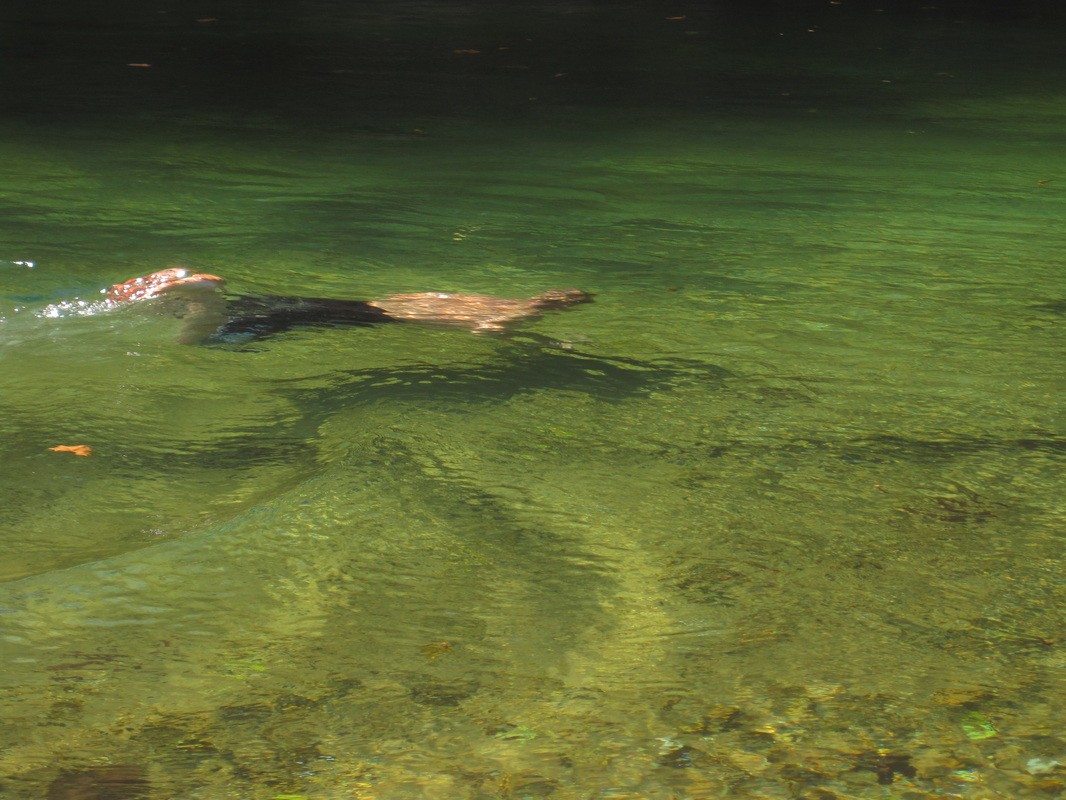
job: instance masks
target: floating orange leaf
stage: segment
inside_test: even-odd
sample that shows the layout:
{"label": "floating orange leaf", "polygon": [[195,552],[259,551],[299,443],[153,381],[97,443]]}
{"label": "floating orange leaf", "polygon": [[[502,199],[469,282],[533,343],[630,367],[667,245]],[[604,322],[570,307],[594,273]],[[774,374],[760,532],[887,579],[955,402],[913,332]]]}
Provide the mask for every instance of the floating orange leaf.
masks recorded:
{"label": "floating orange leaf", "polygon": [[92,455],[92,448],[87,445],[58,445],[47,449],[58,452],[70,452],[77,456],[87,457]]}

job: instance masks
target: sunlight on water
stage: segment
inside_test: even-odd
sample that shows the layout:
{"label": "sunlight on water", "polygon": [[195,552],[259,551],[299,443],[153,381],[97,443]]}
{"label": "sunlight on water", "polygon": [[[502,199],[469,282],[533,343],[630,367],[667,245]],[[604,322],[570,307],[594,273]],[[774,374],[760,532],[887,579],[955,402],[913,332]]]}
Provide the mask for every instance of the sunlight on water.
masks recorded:
{"label": "sunlight on water", "polygon": [[[60,110],[26,95],[27,117],[0,125],[0,505],[2,670],[0,796],[13,798],[691,798],[1042,797],[1064,791],[1062,608],[1063,340],[1061,65],[1036,84],[1024,58],[995,75],[974,53],[992,23],[901,15],[875,27],[825,18],[824,50],[808,51],[799,17],[603,9],[595,3],[543,9],[520,38],[510,15],[485,2],[480,25],[410,2],[387,15],[308,3],[306,52],[284,52],[303,89],[244,82],[279,24],[266,9],[249,25],[234,83],[213,87],[215,22],[142,19],[131,4],[127,35],[181,61],[177,30],[207,65],[188,69],[185,85],[158,67],[118,70],[90,47],[84,79],[116,116],[105,121],[72,92]],[[477,292],[519,298],[572,286],[596,293],[594,304],[551,312],[504,337],[409,325],[298,329],[272,337],[183,345],[173,307],[149,301],[113,309],[97,293],[114,283],[172,265],[223,275],[234,293],[361,299],[408,291]],[[1040,26],[1023,19],[1003,34],[1005,46],[1043,52]],[[612,43],[654,23],[655,52],[621,56]],[[206,93],[186,114],[161,102],[193,87]],[[587,60],[563,40],[591,30]],[[89,444],[90,458],[48,448]],[[366,44],[351,56],[333,36]]]}

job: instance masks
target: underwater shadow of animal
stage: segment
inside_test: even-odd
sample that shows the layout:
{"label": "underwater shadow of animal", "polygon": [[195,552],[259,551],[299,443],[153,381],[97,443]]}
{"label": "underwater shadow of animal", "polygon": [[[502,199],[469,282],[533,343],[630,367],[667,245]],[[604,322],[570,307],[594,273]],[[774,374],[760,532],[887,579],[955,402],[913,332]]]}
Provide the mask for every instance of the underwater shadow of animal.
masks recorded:
{"label": "underwater shadow of animal", "polygon": [[519,395],[542,391],[582,392],[603,402],[616,402],[667,388],[696,384],[713,389],[721,388],[735,373],[704,361],[675,358],[647,360],[597,355],[562,349],[542,336],[523,334],[501,340],[498,354],[492,361],[454,366],[423,364],[351,370],[334,375],[327,387],[301,388],[304,378],[280,379],[275,384],[291,399],[294,413],[286,417],[261,420],[238,431],[230,431],[225,440],[183,445],[164,454],[127,452],[125,464],[139,469],[177,471],[207,467],[239,469],[271,463],[314,462],[318,451],[314,443],[320,427],[338,411],[355,406],[373,404],[444,404],[460,406],[502,402]]}
{"label": "underwater shadow of animal", "polygon": [[615,356],[594,355],[547,345],[541,337],[527,335],[501,340],[500,356],[492,362],[458,366],[423,364],[346,371],[335,376],[328,387],[299,388],[302,378],[279,380],[298,412],[287,420],[273,420],[189,454],[190,463],[239,466],[243,463],[274,461],[292,462],[297,453],[313,458],[315,448],[308,444],[316,438],[319,427],[338,411],[357,405],[419,403],[465,405],[502,402],[516,396],[546,390],[584,393],[604,402],[616,402],[662,389],[697,383],[717,390],[735,373],[707,362],[677,358],[666,358],[649,361]]}
{"label": "underwater shadow of animal", "polygon": [[721,367],[692,359],[666,358],[651,361],[614,356],[596,355],[544,345],[538,338],[527,341],[508,339],[496,361],[471,366],[445,367],[430,364],[355,370],[340,374],[329,387],[294,391],[296,403],[315,415],[327,414],[338,408],[366,402],[398,402],[449,401],[463,404],[504,401],[518,395],[545,390],[584,393],[606,402],[613,402],[669,387],[697,383],[717,389],[735,374]]}

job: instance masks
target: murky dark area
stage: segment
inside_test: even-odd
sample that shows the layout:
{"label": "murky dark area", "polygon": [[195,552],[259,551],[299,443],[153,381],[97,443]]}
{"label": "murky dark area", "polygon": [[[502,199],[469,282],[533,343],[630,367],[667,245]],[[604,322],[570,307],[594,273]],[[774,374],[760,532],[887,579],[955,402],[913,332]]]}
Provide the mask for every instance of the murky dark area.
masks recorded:
{"label": "murky dark area", "polygon": [[[540,798],[1046,798],[1066,792],[1063,427],[1066,66],[1059,54],[1066,15],[1050,3],[985,4],[833,3],[229,3],[7,4],[0,12],[0,672],[0,795],[6,800]],[[314,328],[200,345],[179,342],[181,322],[152,302],[102,309],[100,289],[175,264],[224,276],[235,294],[354,299],[428,290],[524,297],[571,286],[595,293],[595,303],[547,313],[504,336],[414,325]],[[91,457],[49,447],[89,445]]]}

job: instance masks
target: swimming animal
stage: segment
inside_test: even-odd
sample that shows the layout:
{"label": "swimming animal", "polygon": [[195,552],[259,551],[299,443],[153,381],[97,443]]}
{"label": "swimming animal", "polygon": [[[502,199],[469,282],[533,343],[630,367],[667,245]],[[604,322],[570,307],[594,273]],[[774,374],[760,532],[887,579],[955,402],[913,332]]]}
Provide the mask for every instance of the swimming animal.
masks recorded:
{"label": "swimming animal", "polygon": [[185,322],[179,340],[187,343],[215,340],[223,341],[244,338],[261,338],[302,326],[332,327],[369,325],[386,322],[401,322],[460,327],[475,333],[502,332],[517,323],[538,317],[541,312],[591,302],[592,294],[578,289],[553,290],[528,298],[511,299],[487,295],[434,292],[395,294],[368,300],[286,296],[228,295],[224,293],[225,279],[215,275],[179,268],[171,268],[115,284],[104,292],[106,305],[116,307],[154,299]]}

